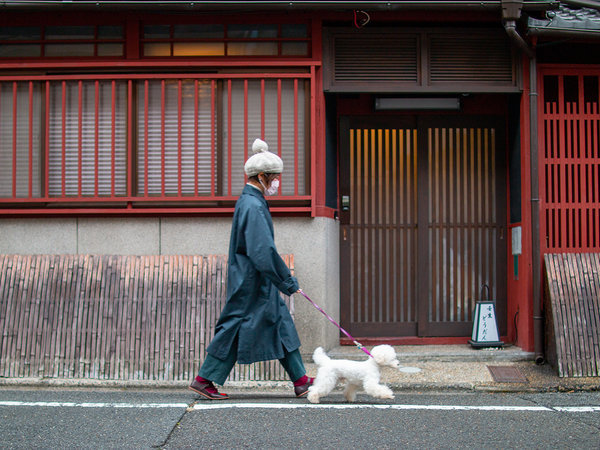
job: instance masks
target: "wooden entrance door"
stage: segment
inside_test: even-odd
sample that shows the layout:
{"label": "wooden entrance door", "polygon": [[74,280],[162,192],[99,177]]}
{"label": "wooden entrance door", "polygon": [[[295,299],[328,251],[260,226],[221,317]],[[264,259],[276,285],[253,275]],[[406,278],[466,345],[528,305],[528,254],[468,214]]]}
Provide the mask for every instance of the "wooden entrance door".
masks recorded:
{"label": "wooden entrance door", "polygon": [[491,298],[496,299],[501,332],[505,329],[506,303],[505,283],[506,265],[504,226],[505,222],[505,165],[501,124],[479,118],[449,117],[403,117],[399,118],[369,119],[354,117],[343,118],[341,126],[341,175],[340,179],[341,209],[341,324],[355,336],[467,336],[471,333],[474,305],[481,298],[482,286],[488,285]]}

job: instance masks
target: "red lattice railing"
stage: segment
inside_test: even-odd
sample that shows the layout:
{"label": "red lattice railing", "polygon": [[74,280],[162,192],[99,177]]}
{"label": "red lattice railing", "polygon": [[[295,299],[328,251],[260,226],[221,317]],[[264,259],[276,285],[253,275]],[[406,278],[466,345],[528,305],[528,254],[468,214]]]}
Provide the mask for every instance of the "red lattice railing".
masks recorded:
{"label": "red lattice railing", "polygon": [[542,253],[600,251],[600,115],[599,108],[600,77],[597,71],[588,72],[576,71],[566,72],[547,70],[542,72],[543,93],[540,108],[540,180]]}
{"label": "red lattice railing", "polygon": [[243,167],[253,140],[258,137],[268,140],[270,150],[282,156],[285,168],[278,198],[281,209],[293,211],[311,211],[311,132],[314,128],[314,96],[310,95],[315,71],[293,73],[229,74],[159,74],[8,76],[0,77],[0,210],[5,213],[47,212],[67,212],[74,207],[109,211],[144,212],[174,210],[208,212],[229,210],[246,182]]}

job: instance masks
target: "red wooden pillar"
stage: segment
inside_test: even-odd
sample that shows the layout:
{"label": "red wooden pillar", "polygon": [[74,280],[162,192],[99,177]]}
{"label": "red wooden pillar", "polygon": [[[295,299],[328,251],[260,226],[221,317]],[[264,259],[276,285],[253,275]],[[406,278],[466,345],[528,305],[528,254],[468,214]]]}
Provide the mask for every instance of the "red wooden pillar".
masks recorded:
{"label": "red wooden pillar", "polygon": [[511,229],[517,226],[521,226],[521,245],[522,253],[518,257],[518,266],[517,277],[515,273],[514,260],[512,253],[511,245],[507,245],[508,259],[507,293],[508,297],[507,307],[508,321],[508,339],[516,339],[515,344],[526,351],[533,351],[534,347],[533,334],[533,297],[531,205],[530,160],[530,94],[529,71],[529,60],[524,55],[523,60],[523,91],[520,104],[520,134],[521,196],[521,222],[509,225]]}
{"label": "red wooden pillar", "polygon": [[[311,76],[313,80],[311,84],[311,97],[314,103],[314,117],[311,124],[311,161],[313,161],[313,166],[311,184],[311,189],[313,201],[312,214],[313,217],[329,217],[333,218],[335,210],[326,206],[326,140],[325,131],[326,127],[325,118],[325,102],[323,90],[323,75],[322,66],[311,66]],[[313,58],[316,60],[322,60],[322,29],[320,20],[315,19],[312,26],[313,48]]]}

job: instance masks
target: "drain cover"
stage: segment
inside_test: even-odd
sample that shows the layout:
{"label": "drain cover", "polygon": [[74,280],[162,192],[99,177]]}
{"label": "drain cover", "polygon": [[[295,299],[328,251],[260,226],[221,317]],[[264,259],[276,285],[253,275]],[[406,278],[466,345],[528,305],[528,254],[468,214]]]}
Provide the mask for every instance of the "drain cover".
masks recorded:
{"label": "drain cover", "polygon": [[527,378],[519,371],[519,369],[513,366],[487,366],[495,382],[504,383],[524,383],[528,382]]}

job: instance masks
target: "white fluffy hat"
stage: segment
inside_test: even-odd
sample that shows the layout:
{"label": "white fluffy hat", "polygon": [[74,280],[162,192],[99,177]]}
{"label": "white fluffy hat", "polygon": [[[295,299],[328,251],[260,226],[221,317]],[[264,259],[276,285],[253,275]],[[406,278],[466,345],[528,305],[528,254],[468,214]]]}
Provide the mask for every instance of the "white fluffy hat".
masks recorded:
{"label": "white fluffy hat", "polygon": [[246,175],[250,176],[254,176],[260,173],[281,173],[283,170],[283,162],[281,158],[275,154],[268,151],[268,144],[260,139],[256,139],[252,146],[252,150],[254,153],[246,162],[244,168]]}

